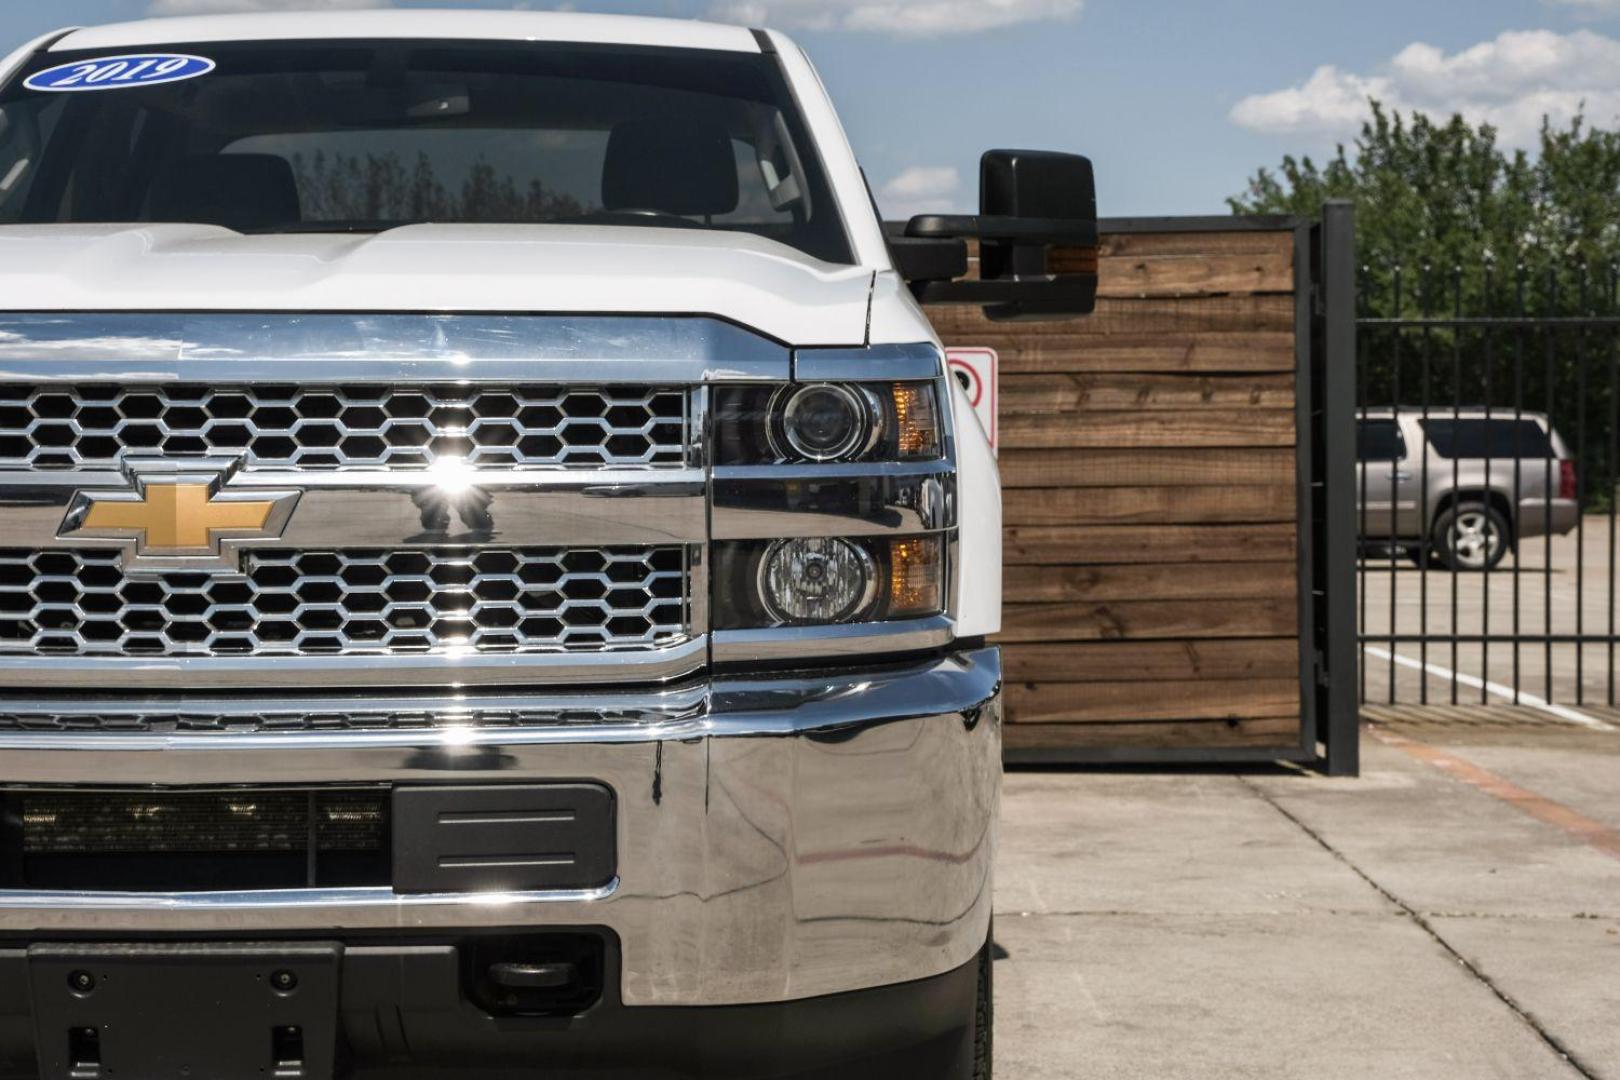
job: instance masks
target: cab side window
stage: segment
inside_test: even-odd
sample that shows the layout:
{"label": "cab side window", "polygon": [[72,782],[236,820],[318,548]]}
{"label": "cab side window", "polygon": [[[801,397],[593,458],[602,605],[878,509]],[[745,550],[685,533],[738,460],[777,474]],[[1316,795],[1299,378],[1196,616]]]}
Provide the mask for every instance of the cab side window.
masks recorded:
{"label": "cab side window", "polygon": [[1504,418],[1480,419],[1464,418],[1460,419],[1430,419],[1424,423],[1425,432],[1436,454],[1445,459],[1525,458],[1536,459],[1555,456],[1548,431],[1536,420]]}
{"label": "cab side window", "polygon": [[1406,456],[1405,442],[1398,424],[1391,420],[1364,420],[1358,422],[1357,435],[1357,457],[1360,462],[1391,462],[1404,460]]}

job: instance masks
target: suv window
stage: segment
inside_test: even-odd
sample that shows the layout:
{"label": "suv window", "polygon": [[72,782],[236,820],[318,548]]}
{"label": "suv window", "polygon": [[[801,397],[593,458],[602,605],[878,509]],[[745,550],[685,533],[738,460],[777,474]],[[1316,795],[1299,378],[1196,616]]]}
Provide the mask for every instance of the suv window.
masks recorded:
{"label": "suv window", "polygon": [[1421,422],[1434,453],[1440,457],[1449,459],[1520,458],[1543,459],[1554,456],[1548,431],[1536,420],[1490,419],[1479,418],[1449,419],[1432,418]]}
{"label": "suv window", "polygon": [[221,225],[243,232],[376,231],[413,223],[563,223],[744,231],[771,238],[829,262],[850,263],[852,254],[820,160],[775,59],[767,55],[680,49],[535,43],[329,42],[176,45],[164,51],[200,55],[218,64],[211,72],[185,81],[78,93],[29,91],[22,81],[37,70],[101,57],[102,53],[40,53],[0,95],[1,222],[188,222]]}
{"label": "suv window", "polygon": [[1357,423],[1357,457],[1362,462],[1388,462],[1404,460],[1407,454],[1404,442],[1398,423],[1388,420],[1364,420]]}

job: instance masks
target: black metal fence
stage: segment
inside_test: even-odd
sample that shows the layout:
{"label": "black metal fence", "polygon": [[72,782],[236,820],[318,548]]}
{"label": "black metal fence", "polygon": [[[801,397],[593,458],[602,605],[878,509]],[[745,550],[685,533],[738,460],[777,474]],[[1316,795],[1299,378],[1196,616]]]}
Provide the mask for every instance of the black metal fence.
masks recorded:
{"label": "black metal fence", "polygon": [[1304,302],[1299,333],[1310,360],[1299,392],[1311,418],[1306,477],[1309,513],[1301,519],[1300,555],[1310,590],[1312,667],[1307,680],[1319,722],[1322,757],[1331,776],[1359,775],[1360,761],[1357,677],[1356,504],[1354,498],[1356,432],[1354,410],[1357,362],[1356,277],[1354,209],[1348,201],[1332,200],[1325,205],[1321,222],[1307,229],[1309,290],[1300,290]]}
{"label": "black metal fence", "polygon": [[1360,682],[1364,702],[1435,704],[1483,703],[1615,707],[1620,688],[1617,666],[1616,494],[1620,487],[1620,273],[1615,266],[1588,266],[1529,251],[1470,266],[1412,266],[1395,259],[1364,258],[1358,274],[1357,351]]}

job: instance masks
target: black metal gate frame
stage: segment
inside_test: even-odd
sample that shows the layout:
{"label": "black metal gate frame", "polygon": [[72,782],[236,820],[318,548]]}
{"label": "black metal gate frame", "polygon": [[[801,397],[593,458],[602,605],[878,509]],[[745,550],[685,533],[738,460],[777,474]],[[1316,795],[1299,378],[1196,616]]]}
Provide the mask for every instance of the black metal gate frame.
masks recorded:
{"label": "black metal gate frame", "polygon": [[1347,201],[1329,201],[1324,208],[1322,222],[1309,228],[1309,288],[1300,290],[1309,309],[1308,362],[1300,365],[1311,374],[1310,398],[1313,415],[1310,468],[1312,533],[1309,577],[1312,588],[1313,633],[1320,646],[1313,668],[1312,698],[1322,724],[1322,761],[1327,773],[1337,776],[1359,775],[1359,698],[1356,571],[1358,539],[1355,495],[1357,330],[1356,313],[1356,261],[1353,205]]}

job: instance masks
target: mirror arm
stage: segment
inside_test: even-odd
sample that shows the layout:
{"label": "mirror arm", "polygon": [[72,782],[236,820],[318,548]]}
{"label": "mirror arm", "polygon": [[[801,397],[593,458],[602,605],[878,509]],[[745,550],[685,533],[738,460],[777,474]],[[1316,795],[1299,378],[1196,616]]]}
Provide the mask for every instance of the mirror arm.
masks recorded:
{"label": "mirror arm", "polygon": [[916,238],[899,235],[889,237],[888,244],[897,269],[909,284],[952,280],[967,275],[969,268],[967,244],[958,238]]}
{"label": "mirror arm", "polygon": [[[922,305],[980,305],[992,320],[1052,317],[1052,311],[1071,316],[1089,312],[1094,305],[1099,259],[1099,233],[1095,220],[974,215],[925,215],[910,219],[902,235],[890,237],[891,247],[908,272],[903,274],[916,300]],[[966,239],[979,240],[982,253],[998,246],[1005,249],[1003,277],[975,280],[958,280],[967,271]],[[958,250],[953,257],[950,246],[954,244]]]}
{"label": "mirror arm", "polygon": [[1099,235],[1096,221],[1083,219],[1035,218],[976,215],[924,215],[911,218],[906,228],[906,237],[934,239],[957,238],[1089,248],[1098,247]]}
{"label": "mirror arm", "polygon": [[1015,301],[1054,302],[1074,299],[1078,285],[1071,279],[1053,277],[1044,280],[1027,279],[1014,283],[999,281],[917,281],[910,285],[919,303],[926,305],[960,304],[965,305],[998,305]]}

